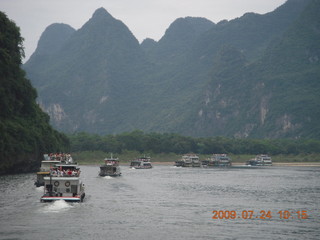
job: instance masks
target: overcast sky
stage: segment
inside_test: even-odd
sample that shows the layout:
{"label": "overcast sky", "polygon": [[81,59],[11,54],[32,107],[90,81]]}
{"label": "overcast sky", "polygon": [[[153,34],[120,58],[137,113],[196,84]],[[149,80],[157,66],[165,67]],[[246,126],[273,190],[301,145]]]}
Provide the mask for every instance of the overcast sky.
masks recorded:
{"label": "overcast sky", "polygon": [[5,12],[9,19],[13,20],[20,28],[22,37],[25,39],[24,44],[26,57],[24,61],[26,61],[34,51],[37,45],[39,39],[46,27],[53,23],[63,23],[68,24],[78,30],[83,24],[89,20],[96,9],[103,7],[115,18],[121,20],[131,31],[140,42],[146,38],[151,38],[157,41],[164,35],[165,31],[174,20],[180,17],[192,16],[193,17],[204,17],[216,23],[225,19],[230,20],[241,16],[247,12],[253,12],[263,14],[272,11],[279,6],[286,2],[286,0],[0,0],[0,11]]}

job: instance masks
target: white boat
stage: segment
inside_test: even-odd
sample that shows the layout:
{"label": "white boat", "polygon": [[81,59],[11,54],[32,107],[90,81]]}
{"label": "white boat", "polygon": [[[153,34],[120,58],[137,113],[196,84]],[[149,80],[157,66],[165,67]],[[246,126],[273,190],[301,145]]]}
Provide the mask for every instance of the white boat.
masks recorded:
{"label": "white boat", "polygon": [[104,164],[100,166],[100,169],[99,176],[112,176],[110,177],[120,176],[121,174],[119,163],[119,162],[118,158],[113,158],[111,154],[111,158],[106,158],[104,159],[105,163]]}
{"label": "white boat", "polygon": [[148,157],[144,156],[145,157],[142,157],[132,160],[130,164],[130,168],[139,169],[150,169],[152,168],[151,159],[152,158]]}
{"label": "white boat", "polygon": [[199,158],[196,154],[184,154],[181,159],[177,161],[176,160],[174,165],[178,167],[200,167],[201,165]]}
{"label": "white boat", "polygon": [[210,158],[206,158],[208,159],[202,161],[202,166],[205,167],[209,167],[207,168],[214,167],[230,167],[232,165],[232,161],[230,157],[227,156],[227,154],[213,154]]}
{"label": "white boat", "polygon": [[272,166],[272,161],[271,157],[265,154],[261,154],[259,155],[258,155],[254,158],[247,161],[246,164],[246,165],[255,166]]}
{"label": "white boat", "polygon": [[82,202],[85,196],[84,188],[84,184],[82,182],[80,178],[80,170],[77,164],[67,163],[62,163],[62,162],[55,165],[55,167],[51,168],[49,176],[44,177],[44,195],[40,199],[41,202],[48,202],[52,201],[61,200],[76,202]]}

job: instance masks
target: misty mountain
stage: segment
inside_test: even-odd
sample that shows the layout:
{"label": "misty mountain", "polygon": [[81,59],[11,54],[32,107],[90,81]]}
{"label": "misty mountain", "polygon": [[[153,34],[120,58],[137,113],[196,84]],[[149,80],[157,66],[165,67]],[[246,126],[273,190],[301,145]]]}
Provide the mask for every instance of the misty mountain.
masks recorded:
{"label": "misty mountain", "polygon": [[[172,23],[166,31],[164,36],[160,39],[158,43],[151,45],[150,43],[148,47],[144,47],[152,61],[157,62],[169,63],[177,61],[188,53],[190,49],[200,36],[211,28],[216,24],[204,18],[188,17],[184,18],[179,18]],[[147,39],[141,45],[143,48],[146,44],[144,43],[151,40]]]}
{"label": "misty mountain", "polygon": [[[130,99],[135,97],[135,93],[128,91],[128,88],[132,90],[139,88],[137,82],[144,70],[146,64],[144,53],[137,40],[122,22],[113,18],[105,9],[100,8],[95,12],[90,20],[80,29],[70,35],[56,53],[49,56],[41,62],[46,62],[47,67],[37,68],[42,63],[37,63],[37,50],[31,58],[33,62],[29,61],[24,65],[30,79],[40,79],[42,82],[34,81],[35,86],[40,92],[39,102],[51,116],[54,124],[65,131],[74,131],[78,129],[86,129],[90,131],[100,131],[101,126],[115,125],[122,121],[122,112],[115,111],[116,107],[128,113],[134,110],[128,107],[132,104]],[[48,27],[42,35],[50,35],[52,28]]]}
{"label": "misty mountain", "polygon": [[318,101],[319,51],[319,22],[314,12],[319,11],[318,3],[313,0],[307,1],[289,0],[283,5],[268,14],[249,13],[230,21],[222,21],[216,24],[204,18],[187,17],[175,20],[169,27],[162,38],[157,42],[151,39],[146,39],[140,44],[130,31],[121,21],[114,18],[103,8],[96,10],[91,19],[78,30],[74,30],[66,25],[58,26],[52,25],[47,28],[40,38],[37,49],[24,67],[30,79],[39,92],[38,100],[44,109],[48,112],[55,127],[66,132],[85,131],[101,134],[122,132],[137,129],[160,132],[175,132],[187,135],[200,136],[222,135],[236,137],[320,137],[315,119],[319,117],[316,109]]}
{"label": "misty mountain", "polygon": [[[319,75],[320,77],[319,58],[320,21],[318,15],[320,3],[312,0],[302,13],[286,30],[277,41],[273,41],[258,60],[250,64],[246,64],[246,58],[241,50],[234,48],[224,48],[216,58],[212,78],[209,84],[202,104],[201,113],[196,125],[195,132],[212,127],[211,131],[216,135],[226,134],[241,137],[266,137],[270,138],[291,137],[303,137],[318,138],[320,131],[318,121],[320,114],[320,95],[316,93],[320,90]],[[232,88],[237,89],[236,93]]]}

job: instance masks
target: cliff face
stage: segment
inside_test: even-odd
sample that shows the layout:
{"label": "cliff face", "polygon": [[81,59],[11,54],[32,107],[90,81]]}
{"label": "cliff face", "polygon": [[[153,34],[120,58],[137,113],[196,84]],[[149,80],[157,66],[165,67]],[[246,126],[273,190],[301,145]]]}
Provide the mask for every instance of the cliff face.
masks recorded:
{"label": "cliff face", "polygon": [[19,28],[11,21],[7,17],[4,13],[0,12],[0,94],[0,174],[19,173],[33,171],[37,170],[44,152],[51,151],[59,151],[68,148],[68,141],[66,137],[51,128],[48,115],[41,111],[40,107],[36,103],[37,92],[31,85],[29,80],[25,79],[25,72],[20,68],[21,64],[21,58],[23,54],[22,39],[19,32]]}
{"label": "cliff face", "polygon": [[[222,52],[220,56],[216,57],[217,61],[226,64],[218,66],[219,70],[215,70],[209,85],[210,90],[204,93],[203,101],[200,107],[201,111],[196,124],[198,130],[213,126],[212,130],[216,134],[224,134],[237,137],[257,137],[280,138],[286,137],[297,138],[302,137],[319,138],[319,125],[316,120],[320,117],[319,107],[320,97],[316,93],[320,88],[319,50],[320,46],[316,39],[320,39],[319,31],[320,21],[317,16],[319,9],[319,2],[313,0],[278,39],[272,42],[258,61],[247,64],[241,63],[240,52],[236,53],[235,49]],[[216,128],[214,126],[222,126]]]}
{"label": "cliff face", "polygon": [[[120,21],[113,18],[105,9],[98,9],[84,26],[76,31],[68,31],[70,35],[61,33],[60,41],[56,50],[39,63],[37,49],[33,59],[24,66],[30,78],[39,92],[39,102],[50,115],[54,126],[66,132],[85,131],[102,134],[129,131],[136,129],[159,132],[176,132],[182,134],[196,136],[209,136],[220,135],[236,137],[316,137],[320,137],[319,128],[315,120],[318,116],[317,106],[319,85],[318,58],[319,39],[318,32],[318,20],[314,12],[319,10],[317,1],[309,0],[302,1],[290,0],[272,12],[262,15],[250,13],[231,21],[225,21],[215,24],[203,18],[180,18],[173,22],[158,43],[148,38],[140,45],[127,27]],[[40,38],[39,46],[50,48],[50,42],[42,43]],[[49,36],[60,34],[44,32]]]}
{"label": "cliff face", "polygon": [[[54,54],[47,56],[45,60],[40,59],[47,66],[39,68],[37,49],[32,60],[24,65],[29,77],[39,91],[39,101],[44,110],[50,114],[52,122],[56,127],[67,132],[83,130],[94,132],[102,131],[103,132],[112,131],[122,119],[124,112],[129,113],[133,116],[136,112],[131,107],[132,99],[141,94],[138,81],[142,78],[140,74],[148,74],[144,68],[148,69],[144,54],[137,40],[122,22],[112,17],[106,10],[101,8],[96,11],[88,22],[80,29],[71,34]],[[43,35],[52,35],[52,28],[47,28]],[[45,44],[39,42],[39,46]]]}

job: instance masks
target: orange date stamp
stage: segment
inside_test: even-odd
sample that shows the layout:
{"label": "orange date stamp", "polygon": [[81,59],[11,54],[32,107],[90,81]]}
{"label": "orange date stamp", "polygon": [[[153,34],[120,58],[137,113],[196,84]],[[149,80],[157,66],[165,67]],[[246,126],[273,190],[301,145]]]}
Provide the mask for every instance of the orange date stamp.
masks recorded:
{"label": "orange date stamp", "polygon": [[275,218],[288,220],[286,219],[306,219],[308,218],[308,214],[306,210],[282,210],[274,212],[270,210],[261,210],[257,211],[251,210],[236,211],[232,210],[216,210],[212,211],[212,215],[213,213],[212,219],[270,219]]}

